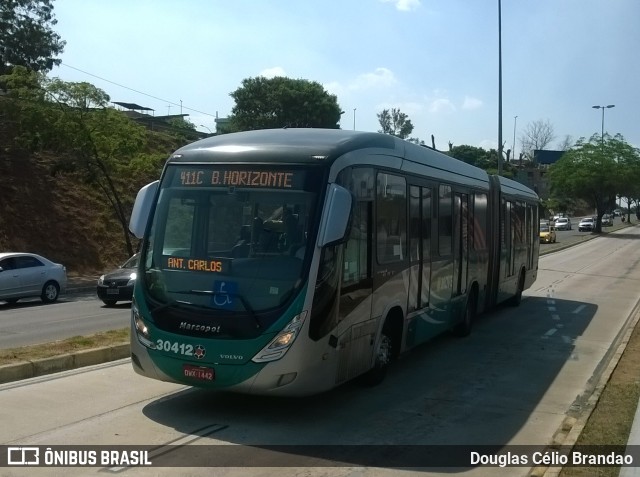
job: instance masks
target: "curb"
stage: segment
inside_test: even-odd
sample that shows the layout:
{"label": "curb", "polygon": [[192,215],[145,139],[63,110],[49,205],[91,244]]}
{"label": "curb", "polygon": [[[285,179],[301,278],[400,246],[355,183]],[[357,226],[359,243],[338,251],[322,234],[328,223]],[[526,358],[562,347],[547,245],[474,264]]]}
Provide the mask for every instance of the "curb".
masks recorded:
{"label": "curb", "polygon": [[0,384],[36,377],[79,368],[94,365],[130,357],[130,343],[79,351],[78,352],[28,361],[24,361],[19,363],[0,366]]}

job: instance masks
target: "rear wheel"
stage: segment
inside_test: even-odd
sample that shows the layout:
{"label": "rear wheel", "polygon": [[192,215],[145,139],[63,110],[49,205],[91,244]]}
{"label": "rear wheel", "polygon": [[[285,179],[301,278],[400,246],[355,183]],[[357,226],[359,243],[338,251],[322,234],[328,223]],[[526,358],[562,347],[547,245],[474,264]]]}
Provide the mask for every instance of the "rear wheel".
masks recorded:
{"label": "rear wheel", "polygon": [[18,302],[19,298],[8,298],[10,299],[5,299],[6,302],[10,304],[14,304]]}
{"label": "rear wheel", "polygon": [[471,332],[476,311],[476,304],[475,293],[473,292],[468,296],[463,315],[462,320],[453,328],[453,332],[455,336],[462,337],[468,336]]}
{"label": "rear wheel", "polygon": [[116,306],[114,305],[118,302],[115,300],[114,300],[104,299],[106,300],[102,300],[104,304],[108,307],[109,307]]}
{"label": "rear wheel", "polygon": [[517,290],[515,295],[510,299],[508,303],[512,306],[516,307],[519,306],[522,300],[522,295],[524,288],[524,272],[521,272],[519,277]]}
{"label": "rear wheel", "polygon": [[42,301],[46,303],[50,303],[54,302],[58,299],[59,293],[59,286],[55,281],[50,281],[46,283],[43,287],[41,297]]}

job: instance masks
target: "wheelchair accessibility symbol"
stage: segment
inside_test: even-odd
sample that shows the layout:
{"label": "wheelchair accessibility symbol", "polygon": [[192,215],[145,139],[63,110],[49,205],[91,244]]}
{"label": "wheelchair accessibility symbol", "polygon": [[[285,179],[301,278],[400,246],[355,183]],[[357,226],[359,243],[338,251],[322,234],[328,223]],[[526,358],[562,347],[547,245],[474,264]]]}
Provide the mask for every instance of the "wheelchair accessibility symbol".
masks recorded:
{"label": "wheelchair accessibility symbol", "polygon": [[238,287],[236,282],[224,281],[215,281],[213,288],[214,294],[212,298],[212,306],[225,309],[233,308],[234,303],[234,296],[236,296]]}

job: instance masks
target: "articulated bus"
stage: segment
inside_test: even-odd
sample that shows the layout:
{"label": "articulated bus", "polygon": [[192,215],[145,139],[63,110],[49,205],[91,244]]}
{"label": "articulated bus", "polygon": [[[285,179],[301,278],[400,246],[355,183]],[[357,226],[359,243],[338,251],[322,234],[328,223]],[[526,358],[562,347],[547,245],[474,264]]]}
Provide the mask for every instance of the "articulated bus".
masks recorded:
{"label": "articulated bus", "polygon": [[198,141],[177,150],[167,161],[160,180],[143,187],[136,198],[130,224],[131,231],[143,241],[132,310],[131,355],[134,371],[150,378],[196,386],[254,394],[299,396],[322,392],[356,377],[369,384],[381,382],[392,359],[443,332],[468,335],[476,316],[505,301],[518,306],[523,293],[536,279],[538,264],[538,197],[532,190],[512,180],[496,176],[431,149],[387,135],[356,131],[287,128],[227,134]]}

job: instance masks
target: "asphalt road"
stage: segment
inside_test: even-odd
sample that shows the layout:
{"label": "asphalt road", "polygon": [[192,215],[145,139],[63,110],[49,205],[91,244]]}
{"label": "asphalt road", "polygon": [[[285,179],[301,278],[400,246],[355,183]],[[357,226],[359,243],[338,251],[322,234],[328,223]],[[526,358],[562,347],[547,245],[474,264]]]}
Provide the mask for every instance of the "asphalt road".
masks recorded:
{"label": "asphalt road", "polygon": [[[529,469],[521,467],[496,468],[478,467],[461,460],[459,468],[435,469],[398,469],[387,467],[359,467],[355,458],[343,451],[339,467],[306,467],[296,459],[313,455],[314,445],[331,444],[342,446],[372,444],[395,459],[404,449],[398,445],[547,445],[566,418],[580,414],[598,381],[640,301],[640,228],[631,228],[541,258],[538,278],[518,308],[502,307],[479,317],[470,336],[459,340],[447,334],[414,350],[392,365],[386,380],[375,388],[363,388],[352,382],[316,397],[291,399],[229,395],[146,379],[134,373],[128,360],[0,385],[0,445],[149,445],[158,450],[151,460],[164,467],[124,469],[129,476],[206,475],[280,477],[296,476],[359,477],[451,475],[480,476],[523,476]],[[111,468],[68,468],[11,468],[10,476],[98,476],[119,471]],[[312,445],[271,454],[264,460],[256,460],[260,446],[278,444]],[[227,445],[240,444],[246,451],[242,460]],[[204,460],[213,468],[196,466]]]}
{"label": "asphalt road", "polygon": [[[130,302],[119,302],[114,308],[108,308],[98,299],[91,285],[88,290],[68,293],[60,297],[59,301],[53,304],[44,304],[38,299],[24,299],[13,305],[0,301],[0,350],[28,345],[45,343],[77,336],[82,336],[129,326],[130,314]],[[569,231],[557,231],[557,243],[540,245],[541,254],[550,253],[581,242],[592,239],[594,235],[588,232],[577,232],[577,225],[580,218],[572,218],[573,229]],[[615,219],[614,226],[605,228],[605,232],[610,232],[620,227],[621,221],[619,217]]]}
{"label": "asphalt road", "polygon": [[96,296],[94,291],[78,293],[72,293],[61,296],[59,300],[52,304],[44,304],[38,299],[24,299],[13,305],[4,302],[0,303],[0,349],[4,349],[51,342],[76,336],[82,336],[110,330],[124,328],[129,325],[130,317],[130,302],[122,302],[111,308],[106,307]]}

